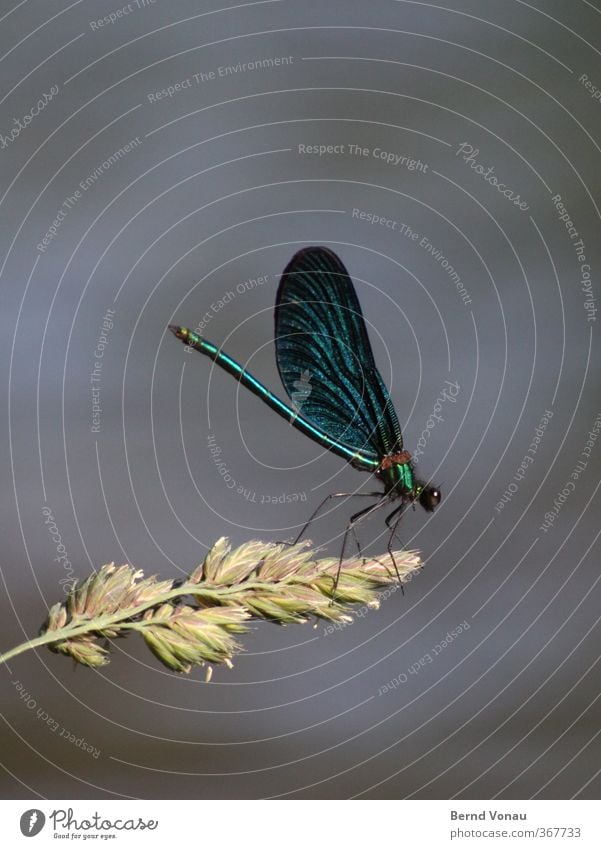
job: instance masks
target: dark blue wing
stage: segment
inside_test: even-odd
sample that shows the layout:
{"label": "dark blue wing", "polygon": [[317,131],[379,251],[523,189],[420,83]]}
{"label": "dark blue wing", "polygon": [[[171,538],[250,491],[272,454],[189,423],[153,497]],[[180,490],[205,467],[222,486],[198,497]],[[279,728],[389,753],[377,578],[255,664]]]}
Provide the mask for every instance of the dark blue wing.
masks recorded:
{"label": "dark blue wing", "polygon": [[358,299],[348,272],[335,253],[324,247],[307,247],[296,253],[283,272],[277,294],[275,310],[275,339],[277,364],[282,381],[288,395],[300,408],[300,412],[330,436],[354,448],[372,451],[379,457],[402,451],[402,436],[400,426],[387,389],[377,369]]}

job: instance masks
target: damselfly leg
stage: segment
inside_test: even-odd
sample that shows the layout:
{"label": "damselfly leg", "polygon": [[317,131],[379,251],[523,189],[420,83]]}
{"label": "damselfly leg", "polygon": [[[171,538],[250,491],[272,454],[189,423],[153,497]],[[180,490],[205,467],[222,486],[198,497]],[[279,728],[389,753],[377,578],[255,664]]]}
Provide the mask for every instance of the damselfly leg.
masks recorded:
{"label": "damselfly leg", "polygon": [[375,512],[390,501],[387,496],[382,497],[382,493],[376,493],[379,499],[376,503],[361,510],[351,516],[345,530],[340,553],[338,568],[334,582],[333,588],[332,601],[334,601],[339,580],[345,551],[349,533],[352,532],[359,550],[359,556],[363,556],[356,532],[355,527],[360,521]]}
{"label": "damselfly leg", "polygon": [[[392,544],[394,538],[395,538],[397,528],[401,520],[407,503],[403,503],[398,507],[394,509],[386,518],[385,523],[391,532],[388,540],[387,549],[394,566],[403,595],[404,595],[404,590],[394,555]],[[396,537],[403,548],[405,546],[400,539],[401,538]]]}
{"label": "damselfly leg", "polygon": [[[309,518],[302,527],[293,542],[279,543],[280,544],[293,545],[297,544],[304,535],[312,523],[317,517],[328,501],[335,498],[352,497],[369,497],[381,499],[383,494],[379,492],[360,493],[356,492],[338,492],[336,493],[331,493],[322,500],[311,514]],[[361,557],[361,552],[359,548]]]}

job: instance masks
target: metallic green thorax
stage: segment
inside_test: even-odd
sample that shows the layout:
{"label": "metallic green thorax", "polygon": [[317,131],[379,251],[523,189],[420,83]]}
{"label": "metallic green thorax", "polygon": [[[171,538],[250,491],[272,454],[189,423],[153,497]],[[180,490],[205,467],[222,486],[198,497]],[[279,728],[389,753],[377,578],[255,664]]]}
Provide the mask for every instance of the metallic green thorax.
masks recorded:
{"label": "metallic green thorax", "polygon": [[377,475],[384,485],[386,493],[396,492],[399,496],[404,492],[414,494],[415,482],[412,466],[410,462],[401,464],[397,463],[387,468],[378,470]]}

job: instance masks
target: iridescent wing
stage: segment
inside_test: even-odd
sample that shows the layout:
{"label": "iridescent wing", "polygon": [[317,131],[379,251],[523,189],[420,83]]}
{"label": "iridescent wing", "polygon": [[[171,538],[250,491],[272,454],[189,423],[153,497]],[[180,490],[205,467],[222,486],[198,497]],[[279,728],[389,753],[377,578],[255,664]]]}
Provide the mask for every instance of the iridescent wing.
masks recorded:
{"label": "iridescent wing", "polygon": [[360,306],[351,278],[338,256],[326,247],[307,247],[296,253],[283,272],[277,294],[275,310],[275,339],[277,364],[282,381],[288,395],[293,401],[300,400],[300,412],[331,437],[355,449],[372,452],[379,457],[402,451],[403,442],[400,426],[387,389],[377,369]]}

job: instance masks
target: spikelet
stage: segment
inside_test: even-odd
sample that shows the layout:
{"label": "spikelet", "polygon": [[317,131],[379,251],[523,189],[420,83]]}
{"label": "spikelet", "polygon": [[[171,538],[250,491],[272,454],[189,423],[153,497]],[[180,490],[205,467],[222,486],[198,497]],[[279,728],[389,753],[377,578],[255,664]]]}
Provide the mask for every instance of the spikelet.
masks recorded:
{"label": "spikelet", "polygon": [[339,577],[339,560],[334,558],[318,558],[308,543],[290,545],[253,540],[232,550],[227,538],[220,538],[206,555],[202,563],[182,582],[143,577],[143,572],[126,565],[107,564],[71,590],[65,602],[51,606],[39,638],[6,654],[11,656],[35,645],[47,644],[53,651],[70,656],[78,663],[99,668],[110,661],[110,644],[106,640],[125,636],[132,630],[138,632],[158,660],[174,672],[189,673],[193,667],[208,664],[207,681],[212,673],[212,665],[223,664],[232,667],[232,656],[242,649],[235,636],[246,631],[249,619],[262,619],[284,625],[306,622],[313,617],[340,622],[350,622],[352,605],[361,604],[373,609],[379,606],[378,591],[387,585],[407,581],[421,568],[421,560],[415,552],[397,552],[376,558],[353,558],[343,561]]}

